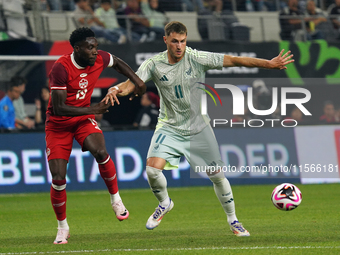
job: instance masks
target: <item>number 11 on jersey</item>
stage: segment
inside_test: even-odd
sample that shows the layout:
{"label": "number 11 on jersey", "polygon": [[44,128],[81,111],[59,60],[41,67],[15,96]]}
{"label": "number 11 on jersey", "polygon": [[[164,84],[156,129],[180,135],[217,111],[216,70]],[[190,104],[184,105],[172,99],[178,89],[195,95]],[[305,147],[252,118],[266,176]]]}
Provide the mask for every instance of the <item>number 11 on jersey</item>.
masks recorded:
{"label": "number 11 on jersey", "polygon": [[177,98],[180,99],[178,98],[183,98],[182,89],[181,90],[181,85],[175,85],[175,93]]}

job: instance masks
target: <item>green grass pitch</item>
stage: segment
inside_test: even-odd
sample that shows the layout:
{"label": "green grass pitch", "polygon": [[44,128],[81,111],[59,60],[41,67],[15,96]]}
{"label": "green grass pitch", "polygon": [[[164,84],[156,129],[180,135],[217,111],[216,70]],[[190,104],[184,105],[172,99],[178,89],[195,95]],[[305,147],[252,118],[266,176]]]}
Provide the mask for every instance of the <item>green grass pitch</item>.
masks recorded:
{"label": "green grass pitch", "polygon": [[0,255],[19,254],[157,254],[323,254],[340,254],[340,184],[316,185],[306,185],[298,184],[303,196],[302,204],[295,210],[288,212],[278,210],[271,203],[270,198],[274,185],[259,185],[233,186],[237,216],[250,233],[251,237],[235,237],[229,229],[225,215],[211,187],[169,188],[169,193],[175,204],[174,209],[165,216],[160,226],[151,231],[145,228],[146,221],[158,204],[150,189],[121,190],[120,192],[126,206],[130,212],[130,219],[120,222],[116,219],[111,208],[108,194],[104,191],[68,192],[67,214],[71,237],[66,245],[54,245],[53,241],[57,231],[57,224],[48,193],[0,195]]}

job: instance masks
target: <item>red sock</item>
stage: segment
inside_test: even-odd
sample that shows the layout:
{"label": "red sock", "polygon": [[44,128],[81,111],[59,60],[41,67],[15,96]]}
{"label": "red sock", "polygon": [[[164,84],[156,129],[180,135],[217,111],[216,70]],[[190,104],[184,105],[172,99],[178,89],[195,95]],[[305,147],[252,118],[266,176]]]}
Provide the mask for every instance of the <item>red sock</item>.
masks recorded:
{"label": "red sock", "polygon": [[66,217],[66,202],[67,198],[66,193],[66,179],[62,180],[52,180],[52,184],[50,192],[51,202],[56,215],[57,220],[61,221],[65,219]]}
{"label": "red sock", "polygon": [[115,166],[112,160],[109,155],[108,155],[106,159],[103,161],[98,163],[100,174],[104,181],[108,189],[110,194],[114,194],[118,192],[118,188],[116,172]]}

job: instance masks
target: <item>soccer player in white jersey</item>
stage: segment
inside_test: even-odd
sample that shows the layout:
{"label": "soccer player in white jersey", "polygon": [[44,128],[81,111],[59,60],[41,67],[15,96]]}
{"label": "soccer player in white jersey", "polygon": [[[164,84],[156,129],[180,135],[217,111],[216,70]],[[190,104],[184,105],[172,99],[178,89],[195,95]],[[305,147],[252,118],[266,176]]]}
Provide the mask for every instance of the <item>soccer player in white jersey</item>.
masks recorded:
{"label": "soccer player in white jersey", "polygon": [[[289,50],[285,55],[283,49],[278,56],[270,60],[256,58],[240,57],[195,50],[187,46],[187,29],[182,23],[175,21],[166,24],[164,40],[167,50],[156,55],[147,60],[141,65],[136,73],[145,82],[151,80],[155,83],[161,99],[160,112],[157,126],[150,145],[147,158],[146,169],[149,184],[159,203],[155,211],[148,219],[146,225],[146,229],[153,229],[159,225],[164,215],[173,208],[174,203],[168,196],[166,179],[162,171],[177,168],[181,156],[185,156],[193,169],[197,166],[211,166],[212,163],[221,166],[225,165],[221,159],[219,148],[208,119],[202,116],[199,110],[200,98],[202,92],[192,80],[204,82],[205,72],[210,69],[221,69],[225,67],[239,66],[286,70],[286,65],[294,61]],[[235,206],[231,187],[223,172],[216,172],[207,174],[213,184],[215,192],[226,214],[230,228],[236,236],[249,236],[249,233],[238,220],[235,213]],[[112,106],[115,102],[119,103],[117,96],[125,96],[133,92],[135,85],[128,80],[111,88],[103,100],[107,103],[110,99]]]}

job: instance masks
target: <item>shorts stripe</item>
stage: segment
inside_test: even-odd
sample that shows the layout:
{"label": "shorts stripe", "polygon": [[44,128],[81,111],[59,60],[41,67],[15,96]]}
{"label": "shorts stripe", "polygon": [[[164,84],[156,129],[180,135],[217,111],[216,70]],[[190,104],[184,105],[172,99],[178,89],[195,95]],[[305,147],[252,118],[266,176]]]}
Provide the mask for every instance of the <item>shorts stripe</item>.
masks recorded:
{"label": "shorts stripe", "polygon": [[166,136],[165,134],[160,141],[160,143],[161,145],[164,140]]}
{"label": "shorts stripe", "polygon": [[157,138],[155,143],[158,143],[159,139],[161,138],[162,134],[159,134],[158,138]]}

